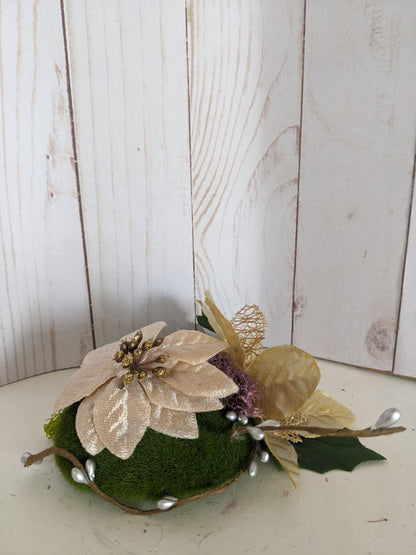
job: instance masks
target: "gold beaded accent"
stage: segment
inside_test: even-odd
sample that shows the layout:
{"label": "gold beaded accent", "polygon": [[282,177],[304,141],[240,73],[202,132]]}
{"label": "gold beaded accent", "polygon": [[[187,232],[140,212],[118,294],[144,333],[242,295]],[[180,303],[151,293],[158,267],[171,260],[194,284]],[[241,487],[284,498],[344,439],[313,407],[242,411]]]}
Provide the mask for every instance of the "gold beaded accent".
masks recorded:
{"label": "gold beaded accent", "polygon": [[133,357],[132,353],[128,352],[129,353],[125,354],[121,362],[122,367],[126,368],[130,366],[133,362]]}
{"label": "gold beaded accent", "polygon": [[164,364],[165,363],[168,361],[169,357],[168,355],[164,354],[165,355],[160,355],[156,360],[156,362]]}
{"label": "gold beaded accent", "polygon": [[153,344],[152,340],[148,340],[143,343],[142,348],[145,352],[146,351],[152,348]]}
{"label": "gold beaded accent", "polygon": [[141,348],[137,348],[133,353],[133,357],[136,358],[140,358],[141,354],[142,356],[143,350]]}
{"label": "gold beaded accent", "polygon": [[124,353],[121,351],[117,351],[115,354],[114,359],[118,362],[120,363],[122,360],[124,356]]}
{"label": "gold beaded accent", "polygon": [[123,377],[122,382],[123,380],[123,385],[126,386],[130,384],[133,380],[134,375],[132,375],[134,374],[130,372],[126,374]]}
{"label": "gold beaded accent", "polygon": [[141,341],[143,337],[141,331],[138,331],[134,337],[134,339],[138,341],[139,344],[140,342]]}
{"label": "gold beaded accent", "polygon": [[131,351],[131,352],[137,349],[139,345],[139,341],[135,339],[131,339],[129,343],[129,351]]}
{"label": "gold beaded accent", "polygon": [[125,353],[127,352],[129,347],[129,343],[125,341],[123,342],[122,342],[120,346],[120,350]]}
{"label": "gold beaded accent", "polygon": [[167,368],[163,367],[158,367],[153,370],[153,374],[159,377],[163,377],[165,375],[169,373],[169,371]]}
{"label": "gold beaded accent", "polygon": [[147,375],[147,372],[143,370],[141,370],[137,375],[139,380],[140,380],[144,379]]}

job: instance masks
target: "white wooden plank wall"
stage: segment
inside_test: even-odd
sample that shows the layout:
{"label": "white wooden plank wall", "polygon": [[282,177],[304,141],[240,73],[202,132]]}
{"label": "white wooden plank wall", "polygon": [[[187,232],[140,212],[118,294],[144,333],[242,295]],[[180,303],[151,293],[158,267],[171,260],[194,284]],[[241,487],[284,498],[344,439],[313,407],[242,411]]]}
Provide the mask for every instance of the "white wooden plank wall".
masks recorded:
{"label": "white wooden plank wall", "polygon": [[89,308],[79,215],[78,198],[74,169],[68,103],[64,47],[59,3],[54,0],[35,2],[0,1],[0,58],[1,62],[0,85],[0,224],[2,249],[0,256],[0,385],[39,373],[69,366],[82,357],[92,346]]}
{"label": "white wooden plank wall", "polygon": [[294,343],[307,350],[318,351],[322,357],[382,370],[392,371],[411,196],[416,137],[416,33],[416,4],[408,0],[348,1],[317,0],[307,3],[306,20],[302,140],[296,282]]}
{"label": "white wooden plank wall", "polygon": [[416,217],[416,211],[415,200],[413,197],[410,228],[408,239],[407,252],[400,315],[397,339],[395,363],[394,370],[397,374],[416,378],[415,350],[416,324]]}
{"label": "white wooden plank wall", "polygon": [[252,0],[248,3],[237,0],[0,0],[0,228],[2,243],[0,270],[0,385],[38,373],[79,364],[85,352],[155,319],[168,319],[171,329],[194,325],[194,298],[210,288],[219,305],[229,316],[245,303],[258,303],[269,320],[267,344],[294,342],[317,356],[415,377],[416,295],[416,215],[411,215],[416,137],[416,3],[412,0]]}
{"label": "white wooden plank wall", "polygon": [[196,288],[199,296],[208,288],[224,311],[231,316],[243,305],[256,303],[266,311],[269,324],[267,340],[272,344],[291,342],[292,304],[298,183],[299,133],[301,98],[303,36],[303,1],[247,2],[208,0],[191,3],[189,28],[191,140],[195,245]]}
{"label": "white wooden plank wall", "polygon": [[81,191],[94,322],[97,346],[113,341],[134,328],[156,320],[168,320],[172,330],[179,326],[192,325],[194,321],[191,200],[189,158],[185,11],[182,0],[143,1],[131,0],[65,0],[65,11]]}

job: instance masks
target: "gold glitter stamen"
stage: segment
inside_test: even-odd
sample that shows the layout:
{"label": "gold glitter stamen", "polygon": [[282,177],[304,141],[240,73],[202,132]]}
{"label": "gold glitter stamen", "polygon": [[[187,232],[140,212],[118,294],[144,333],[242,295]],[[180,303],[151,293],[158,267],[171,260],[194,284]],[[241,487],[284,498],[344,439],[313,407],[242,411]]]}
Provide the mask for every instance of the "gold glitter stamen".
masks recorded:
{"label": "gold glitter stamen", "polygon": [[136,358],[140,358],[141,354],[142,356],[143,350],[141,348],[137,348],[133,353],[133,357]]}
{"label": "gold glitter stamen", "polygon": [[133,362],[133,357],[132,353],[128,352],[129,353],[125,354],[121,362],[122,367],[126,368],[130,366]]}
{"label": "gold glitter stamen", "polygon": [[140,380],[153,375],[160,377],[166,375],[170,370],[163,366],[152,367],[151,365],[166,363],[170,356],[165,354],[160,355],[155,359],[141,364],[142,355],[158,344],[162,344],[163,338],[154,342],[148,338],[139,348],[140,341],[142,340],[142,334],[139,330],[132,340],[121,342],[119,349],[114,356],[114,360],[119,363],[124,368],[128,368],[129,372],[124,375],[119,385],[120,389],[130,384],[135,376]]}
{"label": "gold glitter stamen", "polygon": [[133,380],[134,374],[130,372],[123,376],[123,385],[126,386],[130,384]]}
{"label": "gold glitter stamen", "polygon": [[128,352],[128,348],[129,346],[128,342],[124,341],[125,342],[122,342],[120,346],[120,350],[125,353]]}
{"label": "gold glitter stamen", "polygon": [[153,374],[159,377],[163,377],[165,375],[169,373],[169,371],[167,368],[163,367],[158,367],[153,370]]}
{"label": "gold glitter stamen", "polygon": [[137,331],[134,337],[135,341],[136,339],[140,344],[140,340],[141,341],[143,337],[141,331]]}
{"label": "gold glitter stamen", "polygon": [[135,339],[131,339],[129,343],[129,351],[131,352],[135,351],[138,347],[139,345],[139,341]]}
{"label": "gold glitter stamen", "polygon": [[144,342],[142,346],[143,351],[146,351],[152,348],[153,344],[152,340],[148,340]]}

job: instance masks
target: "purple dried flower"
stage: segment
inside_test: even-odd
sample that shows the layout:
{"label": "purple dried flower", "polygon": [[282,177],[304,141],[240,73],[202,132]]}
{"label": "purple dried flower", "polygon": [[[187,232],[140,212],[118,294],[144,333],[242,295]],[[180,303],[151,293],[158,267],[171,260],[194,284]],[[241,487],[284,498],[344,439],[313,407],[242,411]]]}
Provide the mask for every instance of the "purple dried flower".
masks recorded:
{"label": "purple dried flower", "polygon": [[228,357],[223,354],[217,354],[208,361],[225,373],[231,379],[238,385],[239,389],[238,393],[229,396],[220,400],[226,404],[229,409],[234,411],[238,414],[242,413],[248,416],[254,416],[258,415],[260,411],[255,407],[255,403],[260,397],[257,384],[253,378],[246,372],[238,368]]}

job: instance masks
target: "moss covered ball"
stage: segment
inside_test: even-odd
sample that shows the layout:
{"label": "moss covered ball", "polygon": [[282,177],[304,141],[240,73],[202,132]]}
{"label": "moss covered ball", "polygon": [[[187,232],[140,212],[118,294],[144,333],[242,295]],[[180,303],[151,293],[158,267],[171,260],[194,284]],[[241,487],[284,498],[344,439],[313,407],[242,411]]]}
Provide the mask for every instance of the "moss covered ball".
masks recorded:
{"label": "moss covered ball", "polygon": [[[132,455],[126,460],[119,459],[106,449],[92,457],[82,447],[75,430],[75,418],[79,403],[75,403],[58,414],[45,429],[54,442],[55,446],[69,450],[84,465],[87,458],[93,458],[97,464],[95,482],[100,489],[113,498],[134,504],[143,501],[155,501],[167,495],[182,498],[197,494],[233,480],[247,465],[254,444],[247,433],[234,441],[230,441],[231,424],[224,416],[225,410],[202,413],[197,413],[199,437],[191,440],[170,437],[148,428]],[[65,478],[73,485],[79,488],[89,490],[87,486],[75,483],[71,477],[72,462],[56,455],[57,464]]]}

